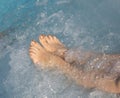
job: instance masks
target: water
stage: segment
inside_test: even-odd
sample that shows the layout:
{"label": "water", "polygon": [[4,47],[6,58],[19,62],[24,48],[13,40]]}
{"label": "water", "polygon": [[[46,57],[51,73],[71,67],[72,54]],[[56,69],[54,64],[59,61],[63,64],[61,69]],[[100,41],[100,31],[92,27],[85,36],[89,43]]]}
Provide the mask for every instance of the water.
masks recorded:
{"label": "water", "polygon": [[69,48],[74,47],[82,47],[83,49],[92,50],[99,52],[114,53],[120,53],[120,42],[119,44],[120,38],[120,1],[118,0],[76,0],[18,0],[20,1],[12,0],[1,0],[0,3],[0,62],[0,98],[116,98],[116,95],[103,92],[98,90],[94,90],[86,89],[81,86],[76,85],[74,82],[61,73],[56,71],[45,71],[36,69],[30,59],[28,53],[29,44],[32,39],[38,40],[38,36],[41,34],[52,34],[56,36]]}

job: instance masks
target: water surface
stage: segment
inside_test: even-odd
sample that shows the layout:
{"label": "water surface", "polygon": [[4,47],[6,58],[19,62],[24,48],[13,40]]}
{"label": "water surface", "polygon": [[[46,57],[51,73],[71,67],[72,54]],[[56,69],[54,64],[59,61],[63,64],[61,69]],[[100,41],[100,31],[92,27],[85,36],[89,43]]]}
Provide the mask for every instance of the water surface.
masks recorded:
{"label": "water surface", "polygon": [[74,82],[61,73],[57,71],[45,71],[36,69],[33,64],[29,57],[28,52],[29,45],[31,40],[34,39],[38,42],[38,36],[41,34],[52,34],[56,36],[69,48],[74,47],[81,47],[87,50],[93,50],[98,52],[113,53],[120,53],[120,9],[120,1],[118,0],[76,0],[22,0],[18,1],[14,0],[1,0],[0,3],[0,98],[116,98],[116,95],[103,92],[98,90],[91,89],[86,89],[81,86],[76,85]]}

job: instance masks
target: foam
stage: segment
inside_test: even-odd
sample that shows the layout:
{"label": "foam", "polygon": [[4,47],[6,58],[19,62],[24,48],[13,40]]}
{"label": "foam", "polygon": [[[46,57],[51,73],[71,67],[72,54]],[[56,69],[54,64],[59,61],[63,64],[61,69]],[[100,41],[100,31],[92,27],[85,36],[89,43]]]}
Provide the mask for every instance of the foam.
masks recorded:
{"label": "foam", "polygon": [[56,3],[57,5],[69,3],[71,1],[69,0],[60,0],[62,1],[57,1]]}
{"label": "foam", "polygon": [[28,51],[24,48],[20,48],[22,49],[14,49],[12,53],[10,55],[11,61],[9,62],[11,69],[8,75],[6,80],[5,80],[4,84],[6,88],[7,93],[9,94],[10,98],[14,96],[14,98],[33,98],[34,96],[38,98],[40,97],[47,98],[52,98],[49,96],[56,96],[56,94],[61,92],[70,85],[70,84],[66,77],[65,77],[61,74],[57,72],[52,72],[44,71],[46,72],[39,70],[39,71],[35,68],[33,64],[31,64],[30,60],[27,54]]}

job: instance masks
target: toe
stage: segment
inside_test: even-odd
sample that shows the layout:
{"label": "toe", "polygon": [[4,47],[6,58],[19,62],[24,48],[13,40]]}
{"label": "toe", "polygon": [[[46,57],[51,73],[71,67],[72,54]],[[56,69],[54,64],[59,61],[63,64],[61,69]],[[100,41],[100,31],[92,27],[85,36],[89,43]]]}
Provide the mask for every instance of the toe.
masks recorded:
{"label": "toe", "polygon": [[45,39],[47,43],[51,43],[50,37],[46,36]]}
{"label": "toe", "polygon": [[49,37],[47,38],[52,39],[52,36],[50,35],[47,36]]}
{"label": "toe", "polygon": [[59,40],[58,38],[54,36],[54,43],[61,45],[63,45]]}
{"label": "toe", "polygon": [[40,51],[44,52],[45,51],[43,47],[38,43],[35,41],[31,41],[30,50],[31,51],[35,51],[39,52]]}
{"label": "toe", "polygon": [[41,49],[41,47],[39,43],[33,40],[32,40],[30,44],[30,47],[35,47],[39,49]]}
{"label": "toe", "polygon": [[44,39],[45,35],[43,34],[42,33],[39,37],[40,39]]}
{"label": "toe", "polygon": [[35,42],[33,39],[30,44],[32,46],[34,46]]}
{"label": "toe", "polygon": [[42,50],[43,49],[41,45],[35,41],[34,42],[34,47],[39,50]]}
{"label": "toe", "polygon": [[50,35],[47,37],[49,38],[49,42],[53,44],[54,42],[55,44],[54,37],[55,36]]}
{"label": "toe", "polygon": [[48,45],[48,43],[45,36],[44,37],[44,38],[39,37],[39,40],[43,47],[46,48]]}
{"label": "toe", "polygon": [[56,43],[60,43],[60,42],[54,35],[53,39],[54,37],[54,42]]}
{"label": "toe", "polygon": [[34,47],[30,47],[29,52],[30,53],[32,53],[37,54],[40,50]]}

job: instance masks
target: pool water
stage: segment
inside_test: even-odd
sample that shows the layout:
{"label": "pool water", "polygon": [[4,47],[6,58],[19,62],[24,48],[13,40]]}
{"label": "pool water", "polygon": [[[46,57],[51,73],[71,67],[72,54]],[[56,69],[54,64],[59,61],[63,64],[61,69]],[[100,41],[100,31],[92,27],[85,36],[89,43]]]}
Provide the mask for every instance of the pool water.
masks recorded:
{"label": "pool water", "polygon": [[59,0],[8,0],[0,0],[0,98],[117,98],[116,94],[112,94],[93,89],[87,89],[77,85],[70,79],[60,72],[53,70],[43,70],[35,68],[34,65],[30,59],[28,53],[29,45],[31,40],[34,39],[38,42],[38,36],[41,34],[51,34],[57,36],[66,46],[70,48],[75,47],[81,47],[87,50],[93,50],[98,52],[113,53],[120,53],[120,1],[118,0]]}

